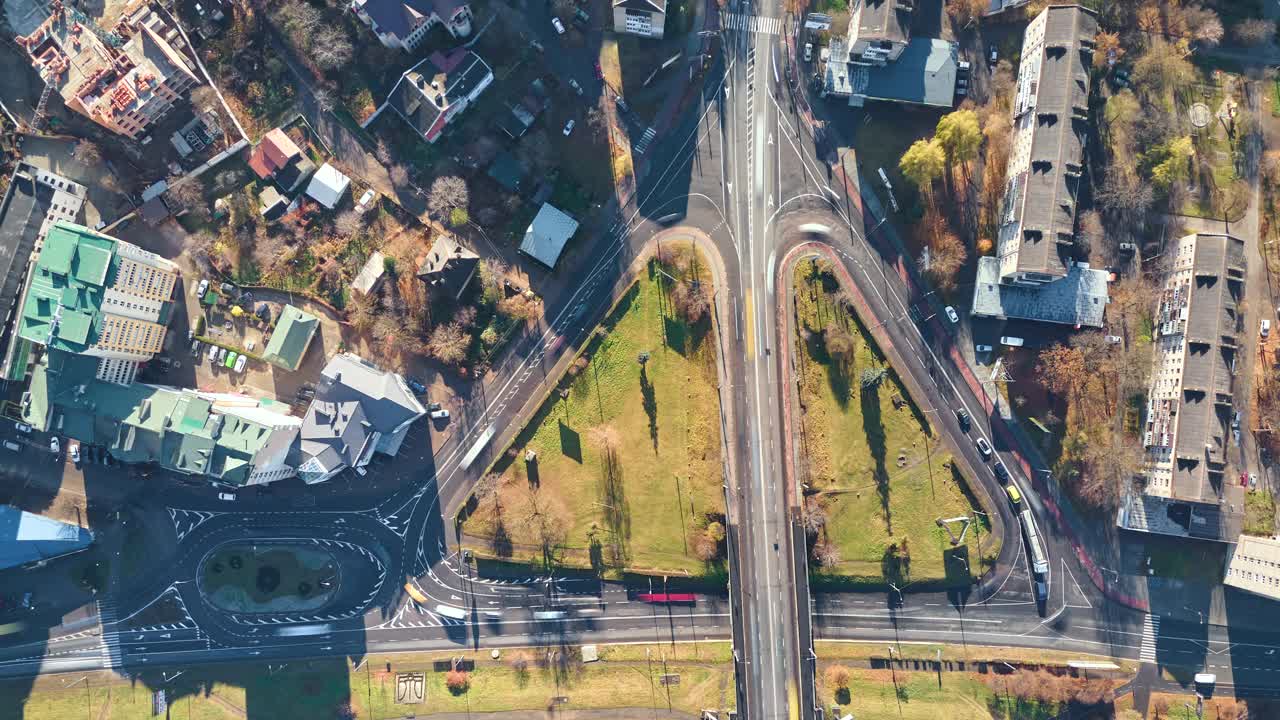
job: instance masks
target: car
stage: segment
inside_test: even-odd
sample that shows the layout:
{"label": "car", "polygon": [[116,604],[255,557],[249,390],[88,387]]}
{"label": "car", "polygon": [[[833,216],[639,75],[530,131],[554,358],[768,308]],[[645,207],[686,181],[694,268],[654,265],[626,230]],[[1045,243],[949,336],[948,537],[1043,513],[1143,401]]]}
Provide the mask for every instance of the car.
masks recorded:
{"label": "car", "polygon": [[1037,578],[1034,583],[1036,599],[1038,603],[1045,603],[1048,599],[1048,588],[1047,584],[1043,579]]}
{"label": "car", "polygon": [[1007,482],[1011,479],[1009,473],[1003,462],[997,459],[993,467],[994,473],[1001,480]]}
{"label": "car", "polygon": [[194,338],[194,330],[192,329],[188,329],[187,334],[187,339],[189,340],[193,340]]}
{"label": "car", "polygon": [[449,419],[450,415],[449,411],[444,409],[439,409],[434,411],[430,412],[430,417],[435,420],[445,420]]}
{"label": "car", "polygon": [[28,434],[32,432],[32,427],[28,424],[20,422],[15,422],[15,429],[19,432]]}
{"label": "car", "polygon": [[995,65],[998,61],[998,47],[994,44],[989,45],[989,55],[988,60],[991,65]]}
{"label": "car", "polygon": [[559,35],[563,35],[565,32],[565,28],[561,21],[558,17],[553,17],[551,22],[553,26]]}
{"label": "car", "polygon": [[1271,325],[1270,319],[1263,318],[1260,323],[1260,337],[1264,338],[1268,338]]}
{"label": "car", "polygon": [[224,362],[227,355],[227,348],[219,348],[217,354],[216,361],[220,363]]}
{"label": "car", "polygon": [[21,606],[24,609],[30,610],[34,607],[33,594],[32,592],[25,592],[22,597]]}
{"label": "car", "polygon": [[60,452],[60,444],[58,438],[55,436],[50,438],[49,446],[51,451],[56,454]]}
{"label": "car", "polygon": [[945,306],[945,312],[949,320],[954,324],[959,322],[959,317],[956,311],[953,306]]}
{"label": "car", "polygon": [[968,91],[967,87],[963,84],[959,84],[956,89],[956,94],[962,96],[966,96]]}
{"label": "car", "polygon": [[805,43],[804,48],[803,58],[805,62],[811,62],[812,58],[812,50],[813,48],[812,43]]}
{"label": "car", "polygon": [[971,420],[970,415],[966,409],[961,408],[961,409],[956,410],[956,416],[959,423],[960,427],[963,432],[968,432],[971,427]]}
{"label": "car", "polygon": [[223,364],[225,368],[229,369],[233,368],[235,364],[237,359],[240,355],[233,351],[228,353]]}
{"label": "car", "polygon": [[440,410],[442,406],[440,402],[430,402],[428,406],[428,411],[436,411]]}
{"label": "car", "polygon": [[427,388],[421,381],[414,377],[405,377],[406,385],[416,394],[421,395],[427,393]]}
{"label": "car", "polygon": [[202,343],[198,340],[193,340],[190,349],[192,356],[198,359],[200,356],[202,348]]}
{"label": "car", "polygon": [[226,501],[233,501],[236,499],[236,495],[232,493],[220,492],[217,496],[219,500]]}
{"label": "car", "polygon": [[569,80],[569,84],[580,97],[585,93],[582,87],[575,79],[571,78]]}
{"label": "car", "polygon": [[585,29],[588,27],[590,20],[590,15],[581,8],[577,8],[574,13],[574,16],[572,20],[573,23],[581,28]]}
{"label": "car", "polygon": [[1111,344],[1120,344],[1123,340],[1121,336],[1115,335],[1107,335],[1104,339],[1106,343]]}
{"label": "car", "polygon": [[219,349],[221,349],[215,345],[210,345],[207,357],[210,362],[216,362]]}
{"label": "car", "polygon": [[962,74],[968,74],[971,69],[971,63],[967,61],[961,61],[957,62],[957,67],[958,71]]}
{"label": "car", "polygon": [[234,371],[237,373],[243,373],[244,370],[247,364],[247,356],[242,354],[238,358],[234,366]]}
{"label": "car", "polygon": [[977,344],[975,347],[975,351],[978,353],[989,353],[993,351],[993,346],[986,344]]}
{"label": "car", "polygon": [[81,461],[80,450],[80,445],[73,441],[69,446],[69,454],[73,462],[77,464]]}
{"label": "car", "polygon": [[[615,103],[620,111],[625,113],[629,112],[629,107],[626,102],[622,95],[615,95]],[[1277,310],[1280,312],[1280,309]]]}
{"label": "car", "polygon": [[572,132],[575,126],[575,120],[570,118],[564,127],[563,132],[564,136],[569,136]]}
{"label": "car", "polygon": [[1242,471],[1239,476],[1240,486],[1243,487],[1247,486],[1248,480],[1248,476],[1247,472]]}
{"label": "car", "polygon": [[1238,429],[1240,426],[1241,416],[1240,411],[1237,410],[1233,412],[1231,423],[1231,427],[1234,429]]}
{"label": "car", "polygon": [[603,73],[602,68],[599,62],[596,62],[594,65],[595,74],[598,79],[603,79],[604,77]]}
{"label": "car", "polygon": [[974,443],[984,460],[989,460],[992,455],[992,449],[987,440],[983,437],[979,436]]}
{"label": "car", "polygon": [[1129,243],[1120,243],[1118,248],[1121,252],[1130,253],[1135,253],[1138,247],[1133,243]]}
{"label": "car", "polygon": [[21,450],[21,446],[15,442],[8,440],[3,440],[3,446],[7,449],[11,451],[17,452]]}
{"label": "car", "polygon": [[1001,344],[1013,347],[1020,347],[1024,345],[1025,341],[1023,338],[1014,336],[1002,336],[1000,339]]}
{"label": "car", "polygon": [[1010,504],[1016,508],[1020,506],[1022,499],[1021,493],[1015,485],[1009,484],[1005,488]]}
{"label": "car", "polygon": [[209,279],[202,279],[198,285],[195,293],[197,297],[203,297],[207,291],[209,287]]}

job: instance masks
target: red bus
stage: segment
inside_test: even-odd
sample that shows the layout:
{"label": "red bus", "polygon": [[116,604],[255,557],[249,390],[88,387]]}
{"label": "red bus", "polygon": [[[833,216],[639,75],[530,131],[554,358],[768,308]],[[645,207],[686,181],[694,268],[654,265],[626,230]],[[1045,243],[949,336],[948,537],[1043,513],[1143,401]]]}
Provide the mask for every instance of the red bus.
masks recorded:
{"label": "red bus", "polygon": [[644,593],[636,595],[639,601],[657,604],[695,604],[697,599],[696,595],[692,593]]}

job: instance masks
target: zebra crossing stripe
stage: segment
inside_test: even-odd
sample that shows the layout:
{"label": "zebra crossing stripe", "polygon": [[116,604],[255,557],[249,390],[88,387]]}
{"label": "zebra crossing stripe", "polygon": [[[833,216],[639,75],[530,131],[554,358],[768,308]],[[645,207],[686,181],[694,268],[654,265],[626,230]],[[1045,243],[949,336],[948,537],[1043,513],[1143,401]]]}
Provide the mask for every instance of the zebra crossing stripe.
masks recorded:
{"label": "zebra crossing stripe", "polygon": [[98,601],[99,622],[102,629],[100,640],[100,654],[107,669],[113,669],[122,665],[123,659],[118,637],[119,633],[115,628],[116,620],[116,610],[114,602],[105,598]]}
{"label": "zebra crossing stripe", "polygon": [[1157,659],[1157,640],[1159,633],[1160,618],[1157,615],[1149,614],[1144,617],[1142,638],[1140,652],[1140,660],[1143,662],[1155,663]]}
{"label": "zebra crossing stripe", "polygon": [[751,15],[729,14],[724,17],[724,24],[727,29],[739,31],[775,35],[781,34],[783,21],[779,18]]}

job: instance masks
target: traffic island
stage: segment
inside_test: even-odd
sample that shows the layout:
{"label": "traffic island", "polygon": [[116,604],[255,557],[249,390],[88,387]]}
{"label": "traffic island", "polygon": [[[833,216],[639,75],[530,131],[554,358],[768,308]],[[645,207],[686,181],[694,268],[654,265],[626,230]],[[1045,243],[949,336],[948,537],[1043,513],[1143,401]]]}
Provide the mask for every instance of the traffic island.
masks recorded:
{"label": "traffic island", "polygon": [[990,532],[989,511],[973,495],[947,449],[932,428],[929,415],[940,410],[919,407],[854,311],[856,302],[841,286],[828,260],[802,259],[793,266],[795,357],[799,411],[795,420],[798,478],[805,490],[804,509],[815,585],[830,587],[952,586],[969,584],[994,562],[1001,540]]}
{"label": "traffic island", "polygon": [[200,590],[210,603],[221,610],[238,613],[284,613],[316,610],[328,604],[338,587],[340,573],[337,559],[328,551],[296,545],[271,543],[267,544],[236,544],[224,546],[207,555],[200,568]]}
{"label": "traffic island", "polygon": [[724,538],[721,446],[716,337],[710,307],[712,283],[706,260],[689,243],[664,243],[621,297],[538,410],[480,483],[459,517],[465,548],[482,557],[547,566],[588,568],[610,577],[629,572],[683,576],[723,575]]}

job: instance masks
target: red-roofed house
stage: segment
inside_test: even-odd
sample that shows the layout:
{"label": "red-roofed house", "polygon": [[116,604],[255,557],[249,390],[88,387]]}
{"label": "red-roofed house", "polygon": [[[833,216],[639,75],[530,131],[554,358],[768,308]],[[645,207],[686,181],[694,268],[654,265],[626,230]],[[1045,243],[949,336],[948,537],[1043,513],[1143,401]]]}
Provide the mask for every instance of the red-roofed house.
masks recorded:
{"label": "red-roofed house", "polygon": [[273,179],[286,191],[292,191],[315,170],[315,166],[289,137],[281,129],[277,128],[267,133],[259,143],[251,150],[247,162],[256,175],[262,180]]}

